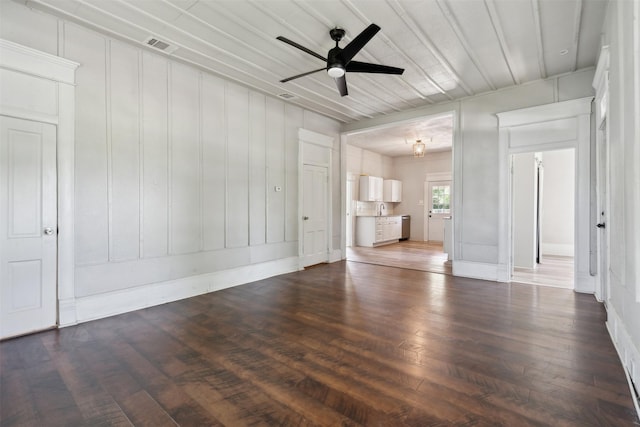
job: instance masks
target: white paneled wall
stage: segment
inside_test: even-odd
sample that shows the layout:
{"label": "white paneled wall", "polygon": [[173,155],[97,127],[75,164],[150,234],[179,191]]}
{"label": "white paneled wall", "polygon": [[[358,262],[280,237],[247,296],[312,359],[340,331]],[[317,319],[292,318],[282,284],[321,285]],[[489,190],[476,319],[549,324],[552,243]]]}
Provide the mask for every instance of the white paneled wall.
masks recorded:
{"label": "white paneled wall", "polygon": [[[76,296],[82,297],[281,259],[297,256],[298,222],[298,129],[306,126],[312,130],[337,137],[339,123],[177,62],[100,35],[76,25],[65,24],[64,55],[82,64],[77,73],[76,172]],[[334,240],[339,241],[339,222],[335,225]],[[340,163],[336,160],[335,165],[338,185]],[[333,208],[339,218],[340,202]]]}
{"label": "white paneled wall", "polygon": [[107,150],[108,182],[109,256],[110,260],[128,260],[138,258],[140,250],[140,221],[131,221],[131,218],[139,218],[140,212],[140,111],[141,105],[138,101],[140,96],[138,73],[139,62],[137,50],[124,44],[113,42],[109,43],[107,90],[110,94],[107,98]]}
{"label": "white paneled wall", "polygon": [[109,261],[109,212],[108,187],[107,100],[107,83],[106,62],[107,42],[105,38],[73,26],[66,27],[64,49],[67,58],[77,58],[81,66],[76,75],[75,186],[75,259],[77,265],[104,263]]}
{"label": "white paneled wall", "polygon": [[140,256],[146,258],[162,256],[168,254],[168,142],[169,136],[167,131],[168,103],[168,65],[166,59],[144,52],[142,56],[141,74],[146,77],[141,81],[142,97],[141,125],[142,129],[142,151],[141,155],[143,167],[141,168],[142,186],[141,239]]}

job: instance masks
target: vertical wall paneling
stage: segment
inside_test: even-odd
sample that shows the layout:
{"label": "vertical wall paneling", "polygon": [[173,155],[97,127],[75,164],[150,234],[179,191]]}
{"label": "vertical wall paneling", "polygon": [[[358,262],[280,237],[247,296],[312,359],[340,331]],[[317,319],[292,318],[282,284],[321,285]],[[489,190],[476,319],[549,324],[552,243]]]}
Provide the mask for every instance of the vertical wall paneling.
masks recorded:
{"label": "vertical wall paneling", "polygon": [[200,175],[199,171],[200,157],[198,121],[199,113],[199,85],[198,72],[191,68],[175,63],[171,63],[170,91],[171,95],[170,106],[171,123],[170,174],[170,230],[171,254],[177,254],[195,252],[200,249],[200,216],[201,212],[200,197]]}
{"label": "vertical wall paneling", "polygon": [[167,92],[168,82],[167,61],[159,56],[143,52],[142,57],[141,83],[142,87],[141,103],[142,119],[142,217],[142,243],[141,256],[147,258],[167,255],[168,251],[167,231],[168,227],[168,158],[167,154],[168,146],[168,96]]}
{"label": "vertical wall paneling", "polygon": [[108,232],[106,130],[106,73],[106,50],[105,39],[92,32],[73,25],[66,25],[65,50],[67,58],[83,64],[76,71],[76,83],[75,158],[75,262],[79,265],[106,262],[108,258]]}
{"label": "vertical wall paneling", "polygon": [[[28,93],[38,92],[32,104],[38,107],[58,97],[59,110],[44,110],[53,120],[58,113],[59,212],[64,215],[59,219],[58,306],[61,326],[113,314],[296,270],[296,241],[285,241],[285,224],[296,211],[296,196],[285,199],[286,193],[296,189],[295,178],[299,171],[292,163],[298,155],[294,128],[301,126],[300,111],[314,131],[332,135],[340,131],[340,122],[286,104],[279,99],[271,98],[121,40],[29,8],[18,2],[9,2],[2,12],[10,30],[1,32],[15,42],[70,59],[78,65],[74,87],[70,81],[48,92],[27,84]],[[287,239],[298,239],[295,233],[287,232]],[[65,70],[73,64],[59,64]],[[41,80],[49,87],[53,81]]]}
{"label": "vertical wall paneling", "polygon": [[[284,242],[285,234],[285,229],[284,225],[285,217],[285,198],[283,189],[285,184],[284,133],[284,102],[271,98],[266,98],[266,153],[267,175],[267,243]],[[276,191],[276,187],[280,187],[281,191]]]}
{"label": "vertical wall paneling", "polygon": [[226,175],[226,160],[225,93],[225,82],[221,79],[204,74],[202,82],[202,122],[201,126],[202,152],[203,219],[203,238],[204,250],[224,249],[225,241],[225,214],[226,208],[225,197]]}
{"label": "vertical wall paneling", "polygon": [[250,161],[249,194],[249,241],[250,245],[257,245],[264,244],[266,240],[266,222],[265,218],[266,210],[266,149],[265,96],[255,92],[251,92],[249,100],[249,147],[250,151],[249,156]]}
{"label": "vertical wall paneling", "polygon": [[285,169],[286,177],[285,188],[286,192],[285,201],[285,241],[294,241],[298,240],[298,159],[299,142],[298,131],[303,125],[303,110],[299,107],[294,106],[290,104],[285,104]]}
{"label": "vertical wall paneling", "polygon": [[249,242],[249,134],[248,130],[249,108],[249,91],[245,88],[228,83],[226,87],[227,129],[227,214],[226,223],[226,247],[230,248],[247,246]]}
{"label": "vertical wall paneling", "polygon": [[139,169],[140,165],[139,148],[139,121],[138,50],[129,46],[112,41],[110,45],[109,77],[110,137],[109,165],[110,169],[110,239],[110,260],[126,260],[135,259],[139,256],[140,222],[139,206],[140,198]]}
{"label": "vertical wall paneling", "polygon": [[198,100],[198,109],[197,113],[198,119],[198,133],[197,137],[198,145],[198,187],[199,213],[198,217],[199,221],[199,243],[198,250],[203,252],[204,246],[204,232],[203,234],[204,226],[204,184],[203,179],[204,175],[203,168],[204,164],[203,159],[203,81],[203,72],[198,72],[198,91],[199,95]]}

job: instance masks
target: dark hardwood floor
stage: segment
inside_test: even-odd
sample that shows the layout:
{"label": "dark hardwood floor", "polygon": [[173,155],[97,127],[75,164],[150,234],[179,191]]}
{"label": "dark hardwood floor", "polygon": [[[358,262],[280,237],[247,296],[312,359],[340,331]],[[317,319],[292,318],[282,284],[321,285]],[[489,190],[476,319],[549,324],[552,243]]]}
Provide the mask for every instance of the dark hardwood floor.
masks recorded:
{"label": "dark hardwood floor", "polygon": [[517,284],[510,285],[354,262],[340,262],[60,330],[44,332],[0,343],[0,422],[1,426],[161,425],[240,425],[495,426],[639,426],[621,364],[605,328],[605,310],[593,297],[563,289]]}

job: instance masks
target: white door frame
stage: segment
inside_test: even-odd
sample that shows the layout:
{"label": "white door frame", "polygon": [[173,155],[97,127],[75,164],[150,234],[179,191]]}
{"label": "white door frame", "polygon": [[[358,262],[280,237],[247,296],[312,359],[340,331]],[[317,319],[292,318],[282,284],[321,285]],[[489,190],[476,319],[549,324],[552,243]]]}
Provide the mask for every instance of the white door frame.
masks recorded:
{"label": "white door frame", "polygon": [[355,227],[356,229],[355,221],[356,215],[355,217],[356,208],[353,197],[356,189],[356,182],[357,178],[355,174],[348,174],[345,189],[345,209],[342,211],[345,216],[345,222],[346,226],[345,233],[345,246],[348,247],[355,246]]}
{"label": "white door frame", "polygon": [[328,174],[328,180],[325,205],[327,210],[326,215],[326,229],[327,253],[326,262],[332,262],[342,258],[341,253],[333,254],[332,231],[332,185],[333,181],[332,174],[332,166],[334,137],[322,134],[301,128],[298,131],[299,144],[298,163],[298,263],[298,269],[304,269],[303,238],[303,221],[302,214],[303,210],[304,168],[304,164],[316,166],[326,167]]}
{"label": "white door frame", "polygon": [[[0,100],[0,114],[6,116],[56,125],[57,155],[56,165],[57,169],[58,241],[57,275],[58,325],[65,326],[76,324],[75,288],[74,283],[75,268],[74,251],[74,178],[75,165],[74,156],[75,134],[75,71],[80,64],[69,60],[8,41],[0,38],[0,72],[9,85],[12,78],[19,77],[23,87],[25,76],[38,84],[51,84],[55,85],[54,95],[49,98],[25,88],[18,98],[3,94]],[[38,102],[31,101],[38,96]],[[35,110],[34,105],[41,107]]]}
{"label": "white door frame", "polygon": [[[299,239],[301,243],[302,251],[302,266],[304,267],[329,262],[328,237],[330,234],[327,229],[328,222],[327,217],[330,211],[327,207],[328,178],[328,167],[322,166],[305,163],[303,165],[303,190],[308,188],[308,184],[314,183],[311,195],[303,191],[302,196],[303,201],[301,215],[302,233]],[[324,243],[321,252],[317,253],[315,251],[317,232],[313,232],[313,240],[312,244],[313,248],[309,248],[306,244],[309,231],[315,229],[315,224],[321,224]],[[324,216],[314,211],[307,202],[313,203],[316,199],[320,199],[325,208]],[[316,174],[320,173],[324,175],[322,184],[324,187],[321,191],[324,197],[319,198],[317,193],[319,189],[315,186]],[[312,177],[308,176],[307,172],[312,172]],[[325,220],[317,220],[318,216]],[[314,225],[309,224],[314,223]]]}
{"label": "white door frame", "polygon": [[448,181],[450,185],[450,197],[451,215],[453,215],[453,204],[454,196],[453,191],[452,172],[443,172],[441,173],[427,173],[423,190],[424,194],[423,211],[423,239],[425,242],[429,240],[429,225],[428,208],[431,202],[429,201],[431,196],[429,193],[429,185],[435,182]]}
{"label": "white door frame", "polygon": [[[605,211],[605,219],[609,217],[610,211],[610,184],[609,173],[610,169],[608,116],[609,110],[609,46],[604,46],[601,50],[594,78],[592,85],[596,91],[595,102],[596,161],[594,165],[596,177],[596,217],[592,219],[597,223],[601,222],[601,212]],[[609,253],[602,254],[603,247],[610,248],[609,233],[606,228],[604,233],[598,233],[596,245],[597,257],[597,270],[596,277],[597,283],[595,295],[598,300],[604,302],[606,307],[609,296],[608,286],[610,282],[609,273]],[[602,164],[603,160],[599,155],[602,151],[606,151],[606,163]],[[599,191],[604,180],[605,190],[604,195]],[[603,234],[606,241],[602,242]],[[601,176],[603,171],[605,176]]]}
{"label": "white door frame", "polygon": [[498,241],[498,281],[511,282],[512,260],[512,237],[510,165],[510,156],[517,153],[554,150],[568,148],[575,148],[576,174],[575,210],[576,214],[574,237],[574,288],[576,292],[595,293],[595,279],[589,274],[590,226],[590,118],[592,97],[583,98],[506,112],[497,114],[499,121],[499,191],[498,222],[499,226]]}
{"label": "white door frame", "polygon": [[[410,114],[403,113],[377,117],[370,120],[355,122],[343,125],[343,131],[340,135],[340,141],[341,163],[340,167],[341,175],[341,183],[340,188],[346,188],[347,172],[347,144],[349,135],[353,135],[374,130],[385,129],[399,126],[399,125],[447,115],[451,115],[453,119],[452,152],[452,166],[451,189],[453,197],[451,201],[452,211],[461,213],[462,199],[463,164],[462,153],[462,147],[463,141],[461,127],[461,112],[459,103],[443,104],[430,106],[426,109],[417,109]],[[461,238],[462,222],[460,215],[453,215],[452,222],[452,247],[450,248],[449,259],[453,261],[454,274],[458,262],[462,252]],[[346,217],[342,215],[341,238],[341,245],[342,253],[346,254],[345,244],[346,240]],[[344,190],[341,197],[342,208],[344,212],[346,199]]]}

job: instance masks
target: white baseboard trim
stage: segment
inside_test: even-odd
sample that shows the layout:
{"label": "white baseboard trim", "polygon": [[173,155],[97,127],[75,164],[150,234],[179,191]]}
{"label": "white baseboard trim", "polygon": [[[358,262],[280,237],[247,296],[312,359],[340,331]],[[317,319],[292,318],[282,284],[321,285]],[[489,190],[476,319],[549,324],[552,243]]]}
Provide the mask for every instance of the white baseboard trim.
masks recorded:
{"label": "white baseboard trim", "polygon": [[58,301],[58,325],[61,327],[69,326],[77,324],[76,311],[76,304],[75,299],[66,299]]}
{"label": "white baseboard trim", "polygon": [[610,335],[621,361],[629,383],[630,391],[639,419],[640,417],[640,403],[636,394],[633,388],[634,383],[636,387],[640,387],[640,352],[631,339],[624,324],[613,307],[607,307],[607,320],[606,325]]}
{"label": "white baseboard trim", "polygon": [[570,257],[574,256],[574,244],[561,244],[545,243],[541,243],[541,251],[543,259],[544,255],[565,256]]}
{"label": "white baseboard trim", "polygon": [[464,277],[494,281],[498,281],[499,274],[498,273],[498,265],[494,264],[474,262],[459,260],[454,260],[452,263],[452,272],[454,276]]}
{"label": "white baseboard trim", "polygon": [[[283,259],[245,266],[237,268],[164,282],[155,283],[107,293],[77,298],[75,300],[75,317],[76,321],[72,323],[60,322],[61,327],[98,319],[183,299],[240,285],[282,274],[298,271],[298,257],[290,257]],[[71,311],[71,303],[65,301],[65,312]],[[67,313],[65,320],[71,320],[72,316]]]}

